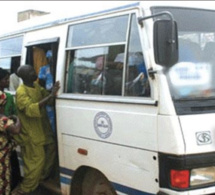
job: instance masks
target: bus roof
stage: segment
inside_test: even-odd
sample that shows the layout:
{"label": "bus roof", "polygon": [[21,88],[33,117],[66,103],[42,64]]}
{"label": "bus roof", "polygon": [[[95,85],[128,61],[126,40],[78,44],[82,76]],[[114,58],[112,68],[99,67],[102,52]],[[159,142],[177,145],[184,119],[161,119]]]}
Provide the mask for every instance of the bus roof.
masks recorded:
{"label": "bus roof", "polygon": [[[129,9],[137,7],[141,3],[137,2],[135,2],[129,4],[109,9],[86,14],[67,17],[63,17],[56,19],[55,20],[55,16],[51,15],[52,14],[33,18],[32,19],[21,22],[14,25],[12,29],[7,32],[0,35],[0,38],[10,36],[14,36],[12,35],[24,33],[30,31],[41,29],[45,28],[62,24],[70,22],[87,18],[95,16],[113,12]],[[43,22],[41,24],[41,18]]]}
{"label": "bus roof", "polygon": [[134,8],[141,5],[146,9],[150,8],[152,6],[170,6],[185,7],[189,7],[207,9],[213,9],[214,6],[215,8],[215,2],[209,1],[204,1],[196,3],[195,1],[186,1],[186,5],[183,1],[142,1],[138,2],[132,1],[126,1],[127,4],[122,5],[117,7],[104,10],[85,14],[79,15],[72,15],[72,11],[70,16],[68,17],[63,17],[59,18],[59,16],[54,16],[51,14],[33,18],[13,25],[10,30],[7,31],[0,35],[0,39],[1,38],[9,36],[12,36],[30,31],[46,28],[66,23],[83,19],[108,13],[120,11]]}

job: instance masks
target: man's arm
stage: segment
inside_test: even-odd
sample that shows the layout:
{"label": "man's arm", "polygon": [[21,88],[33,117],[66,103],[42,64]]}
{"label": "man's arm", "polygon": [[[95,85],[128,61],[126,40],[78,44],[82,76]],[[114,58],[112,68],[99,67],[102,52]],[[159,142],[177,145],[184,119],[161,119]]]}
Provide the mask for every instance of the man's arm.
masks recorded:
{"label": "man's arm", "polygon": [[39,102],[39,106],[40,108],[45,106],[52,98],[55,98],[60,87],[60,84],[58,80],[54,85],[50,94]]}

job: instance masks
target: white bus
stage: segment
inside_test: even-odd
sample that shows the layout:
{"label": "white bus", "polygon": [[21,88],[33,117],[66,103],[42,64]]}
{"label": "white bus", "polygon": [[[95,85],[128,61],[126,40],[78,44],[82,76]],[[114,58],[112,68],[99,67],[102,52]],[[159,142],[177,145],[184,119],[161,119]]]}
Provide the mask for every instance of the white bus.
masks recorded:
{"label": "white bus", "polygon": [[0,36],[0,66],[11,70],[15,58],[21,61],[21,65],[28,64],[34,66],[37,72],[43,64],[44,54],[47,50],[52,50],[54,58],[54,76],[62,85],[56,100],[56,120],[60,177],[60,188],[62,195],[94,195],[98,194],[113,195],[117,194],[140,195],[150,195],[154,194],[165,195],[186,195],[215,194],[215,80],[213,74],[215,70],[215,15],[213,2],[204,3],[205,8],[196,7],[199,2],[190,3],[191,7],[185,2],[170,1],[166,2],[146,1],[140,1],[116,8],[69,18],[46,22],[41,19],[41,24],[33,25]]}

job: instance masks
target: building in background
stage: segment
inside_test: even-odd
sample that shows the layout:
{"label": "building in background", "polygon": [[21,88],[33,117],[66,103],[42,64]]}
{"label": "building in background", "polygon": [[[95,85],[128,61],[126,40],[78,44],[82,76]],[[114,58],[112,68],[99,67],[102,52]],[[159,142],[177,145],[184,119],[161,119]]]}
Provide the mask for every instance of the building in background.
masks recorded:
{"label": "building in background", "polygon": [[51,13],[47,12],[35,10],[29,9],[31,10],[27,10],[19,12],[18,11],[17,18],[17,22],[20,22],[31,19],[32,18],[39,16],[41,16],[46,15]]}

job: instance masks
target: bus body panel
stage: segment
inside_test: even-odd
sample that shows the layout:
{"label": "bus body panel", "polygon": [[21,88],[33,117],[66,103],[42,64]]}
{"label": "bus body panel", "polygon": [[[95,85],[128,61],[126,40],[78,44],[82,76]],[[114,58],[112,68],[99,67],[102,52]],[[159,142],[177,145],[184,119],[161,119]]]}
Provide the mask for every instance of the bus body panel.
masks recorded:
{"label": "bus body panel", "polygon": [[183,155],[185,151],[185,147],[184,138],[181,129],[178,117],[176,116],[171,116],[159,115],[158,118],[158,148],[159,152],[172,154]]}
{"label": "bus body panel", "polygon": [[165,74],[160,71],[159,72],[159,77],[157,77],[158,81],[159,97],[159,114],[162,115],[171,115],[175,116],[176,114],[174,106],[171,102],[172,102],[171,96],[167,82],[167,80]]}
{"label": "bus body panel", "polygon": [[[158,184],[155,179],[158,179],[158,172],[157,153],[145,150],[128,147],[122,145],[105,142],[97,141],[86,138],[70,135],[72,136],[64,135],[62,137],[63,144],[64,163],[65,161],[64,167],[73,171],[77,170],[81,165],[90,167],[101,171],[107,177],[114,187],[120,185],[124,188],[121,192],[126,192],[126,188],[137,190],[144,192],[148,192],[154,194],[158,191]],[[87,155],[83,155],[77,152],[79,148],[87,150]],[[71,180],[71,175],[65,175],[61,174],[61,181],[63,176]],[[116,187],[115,190],[121,190]],[[108,151],[108,157],[106,156]]]}
{"label": "bus body panel", "polygon": [[[100,141],[109,142],[114,144],[118,144],[142,149],[149,150],[157,151],[157,132],[156,128],[157,118],[157,109],[155,106],[145,105],[132,105],[132,111],[129,109],[130,105],[128,104],[105,103],[101,102],[83,101],[78,101],[64,100],[58,99],[56,107],[58,116],[57,123],[60,130],[62,134],[82,137]],[[103,119],[103,112],[107,114],[107,119],[103,121],[98,121]],[[99,127],[100,122],[104,122],[107,127]],[[118,130],[123,128],[123,132]],[[61,121],[65,121],[62,124]],[[108,131],[110,131],[108,135]],[[64,128],[69,127],[71,128]]]}
{"label": "bus body panel", "polygon": [[186,148],[185,152],[186,154],[190,154],[205,153],[214,152],[215,146],[215,125],[214,121],[215,117],[215,114],[205,114],[203,115],[193,115],[181,116],[179,117],[182,129],[183,129],[183,134],[185,142]]}

